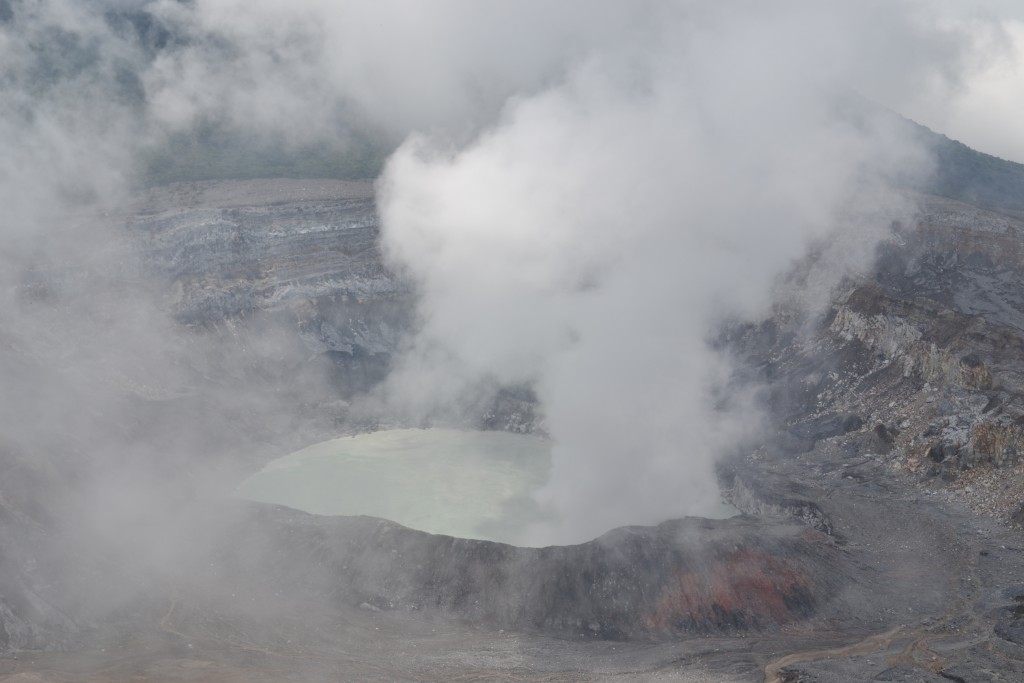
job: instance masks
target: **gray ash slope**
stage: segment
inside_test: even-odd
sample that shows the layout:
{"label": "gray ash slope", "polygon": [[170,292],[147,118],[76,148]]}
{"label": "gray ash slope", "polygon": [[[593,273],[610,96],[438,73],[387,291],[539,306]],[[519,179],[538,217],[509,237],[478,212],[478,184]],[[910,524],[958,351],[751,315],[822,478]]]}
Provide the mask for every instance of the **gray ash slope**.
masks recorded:
{"label": "gray ash slope", "polygon": [[[34,449],[12,437],[0,449],[0,643],[6,651],[70,650],[136,652],[141,641],[179,674],[197,661],[218,664],[210,681],[254,673],[241,654],[258,650],[267,671],[297,657],[293,637],[316,655],[305,677],[328,680],[339,666],[359,680],[424,680],[494,672],[511,679],[538,671],[572,680],[691,676],[708,667],[724,680],[758,680],[777,654],[807,655],[781,669],[786,681],[901,680],[898,675],[1006,681],[1021,673],[1021,538],[1024,436],[1024,226],[1012,206],[1019,166],[984,160],[1007,185],[995,200],[955,181],[973,175],[959,168],[945,174],[944,196],[920,195],[921,214],[903,219],[883,245],[874,271],[844,285],[825,314],[811,319],[784,308],[769,322],[730,330],[723,340],[743,362],[737,381],[759,385],[777,431],[772,439],[722,465],[722,481],[746,516],[722,521],[681,520],[652,528],[622,528],[579,547],[529,549],[433,536],[370,518],[320,518],[269,505],[205,503],[190,481],[213,458],[225,459],[225,481],[289,445],[352,424],[347,402],[380,381],[415,317],[412,290],[380,263],[372,198],[366,186],[324,181],[207,182],[156,188],[123,218],[141,269],[122,276],[154,279],[192,354],[183,366],[189,391],[141,392],[83,382],[73,387],[76,402],[96,405],[95,420],[113,414],[121,443],[160,442],[174,447],[133,450],[165,505],[187,509],[171,530],[188,538],[189,556],[158,568],[76,520],[76,493],[89,481],[92,443],[75,444],[71,426],[54,426],[52,442]],[[220,404],[229,392],[279,393],[283,377],[323,374],[330,379],[285,423],[269,418],[274,402]],[[488,427],[522,426],[530,392],[510,391],[478,417]],[[348,643],[363,643],[382,627],[396,669],[380,669],[339,655]],[[0,356],[7,377],[58,373],[5,337]],[[884,632],[893,634],[874,650],[827,657],[819,653]],[[4,663],[3,672],[40,676],[25,657]],[[300,617],[328,625],[314,636],[295,626]],[[85,680],[89,665],[80,663],[61,680]],[[417,642],[434,653],[425,659],[405,646]],[[266,348],[267,330],[288,338]],[[614,661],[603,642],[619,642]]]}
{"label": "gray ash slope", "polygon": [[209,327],[267,316],[286,317],[312,355],[329,355],[350,381],[339,386],[347,394],[367,388],[382,378],[388,358],[397,348],[402,332],[411,324],[411,291],[383,267],[377,245],[377,221],[369,182],[280,180],[272,181],[190,183],[151,190],[127,224],[147,270],[163,279],[169,306],[182,324]]}

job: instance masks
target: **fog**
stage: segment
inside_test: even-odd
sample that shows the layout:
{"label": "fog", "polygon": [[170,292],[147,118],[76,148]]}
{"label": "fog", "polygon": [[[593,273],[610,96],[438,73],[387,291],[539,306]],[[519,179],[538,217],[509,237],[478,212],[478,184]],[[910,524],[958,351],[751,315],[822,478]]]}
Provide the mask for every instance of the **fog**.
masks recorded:
{"label": "fog", "polygon": [[[311,403],[331,395],[319,367],[288,331],[271,324],[227,350],[175,319],[161,282],[148,274],[122,217],[145,179],[146,160],[176,136],[208,123],[292,148],[329,143],[342,149],[361,135],[374,135],[395,149],[377,183],[382,245],[389,266],[413,283],[419,302],[417,321],[389,378],[365,403],[398,423],[452,415],[500,385],[532,386],[555,446],[552,476],[538,501],[558,522],[535,529],[533,543],[581,541],[619,525],[657,522],[718,505],[715,460],[759,438],[762,418],[752,395],[725,393],[734,362],[713,343],[723,324],[762,318],[783,295],[779,280],[813,247],[822,255],[812,291],[797,298],[812,311],[843,276],[866,267],[892,213],[913,210],[889,185],[892,179],[927,173],[930,161],[884,108],[993,131],[1005,114],[979,110],[957,94],[987,88],[987,65],[1019,59],[1019,42],[978,38],[1019,34],[999,13],[959,15],[911,2],[533,2],[153,1],[0,0],[0,206],[0,336],[5,390],[0,403],[0,441],[9,457],[62,484],[52,509],[139,563],[171,572],[198,540],[178,513],[184,501],[226,490],[237,470],[220,460],[233,438],[257,425],[267,433],[289,429],[301,396]],[[269,357],[294,359],[284,394],[245,373]],[[218,367],[210,358],[239,357]]]}

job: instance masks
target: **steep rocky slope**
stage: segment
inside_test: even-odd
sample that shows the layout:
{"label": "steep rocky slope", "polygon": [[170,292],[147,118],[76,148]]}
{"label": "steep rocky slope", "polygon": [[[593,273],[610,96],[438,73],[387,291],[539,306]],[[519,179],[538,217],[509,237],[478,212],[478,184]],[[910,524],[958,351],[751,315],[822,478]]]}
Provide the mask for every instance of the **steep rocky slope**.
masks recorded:
{"label": "steep rocky slope", "polygon": [[341,393],[348,395],[367,388],[382,378],[388,361],[411,322],[411,294],[408,287],[383,268],[377,246],[377,225],[370,182],[278,180],[274,181],[230,181],[182,184],[151,190],[135,208],[126,225],[148,275],[162,277],[169,305],[180,323],[211,328],[227,324],[242,326],[249,318],[277,317],[296,332],[311,355],[327,355],[335,364]]}
{"label": "steep rocky slope", "polygon": [[921,211],[911,224],[899,225],[881,247],[874,272],[843,287],[825,316],[809,324],[782,316],[740,334],[747,358],[767,384],[767,402],[784,433],[765,449],[808,451],[814,448],[838,448],[850,458],[872,458],[887,465],[891,474],[962,499],[979,511],[1009,522],[1018,514],[1024,493],[1024,472],[1020,469],[1024,416],[1023,352],[1024,348],[1024,261],[1021,256],[1024,221],[927,195],[919,200]]}

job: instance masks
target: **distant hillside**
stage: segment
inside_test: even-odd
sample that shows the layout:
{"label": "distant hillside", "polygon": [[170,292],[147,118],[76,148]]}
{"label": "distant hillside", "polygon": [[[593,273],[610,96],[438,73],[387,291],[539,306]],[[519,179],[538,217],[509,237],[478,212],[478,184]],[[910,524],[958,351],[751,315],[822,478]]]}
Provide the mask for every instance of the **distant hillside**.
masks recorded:
{"label": "distant hillside", "polygon": [[[354,130],[344,137],[324,144],[294,147],[275,140],[241,133],[224,126],[207,124],[173,137],[162,147],[146,156],[139,174],[141,184],[151,186],[180,181],[263,178],[268,177],[355,179],[376,177],[396,144],[380,135]],[[983,153],[907,119],[901,119],[911,133],[930,150],[936,161],[933,174],[924,179],[904,179],[898,182],[912,189],[964,202],[983,208],[1024,218],[1024,165]]]}
{"label": "distant hillside", "polygon": [[[396,144],[372,124],[353,114],[340,121],[336,133],[312,144],[295,145],[278,136],[242,131],[222,120],[202,120],[193,127],[177,133],[142,155],[136,174],[138,184],[149,187],[184,181],[268,178],[326,178],[348,180],[376,177]],[[177,32],[162,19],[145,8],[117,5],[106,11],[104,17],[111,31],[129,43],[139,46],[141,61],[133,65],[123,64],[116,84],[118,97],[143,115],[146,96],[140,73],[162,54],[188,47],[196,37]],[[68,64],[79,70],[92,67],[96,57],[87,52],[75,53],[66,48],[45,51],[37,80],[46,83],[59,81]],[[2,22],[7,0],[0,0],[0,18]],[[300,128],[304,122],[296,120],[295,127]]]}
{"label": "distant hillside", "polygon": [[186,181],[279,177],[288,178],[326,178],[348,180],[377,177],[385,161],[393,147],[376,136],[354,133],[317,145],[293,146],[278,140],[238,132],[222,126],[206,125],[171,137],[162,147],[144,157],[139,175],[142,186],[151,186]]}
{"label": "distant hillside", "polygon": [[929,151],[934,161],[932,172],[925,177],[896,174],[888,179],[895,186],[948,198],[989,210],[1024,218],[1024,164],[1016,163],[974,150],[962,143],[930,129],[856,93],[847,92],[837,97],[835,103],[837,115],[857,128],[868,131],[874,123],[888,119],[898,131],[901,127],[906,136],[917,141]]}
{"label": "distant hillside", "polygon": [[925,182],[914,188],[933,194],[957,200],[983,208],[1024,218],[1024,165],[1006,160],[974,150],[962,143],[935,132],[919,124],[908,121],[915,133],[928,147],[934,155],[937,163],[933,175]]}

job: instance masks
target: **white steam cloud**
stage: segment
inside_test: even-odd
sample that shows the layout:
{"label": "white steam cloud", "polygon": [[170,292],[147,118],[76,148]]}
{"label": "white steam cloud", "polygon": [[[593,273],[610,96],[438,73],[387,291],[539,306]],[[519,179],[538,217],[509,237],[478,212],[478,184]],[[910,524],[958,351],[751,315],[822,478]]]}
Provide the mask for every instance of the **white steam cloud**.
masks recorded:
{"label": "white steam cloud", "polygon": [[558,521],[531,541],[579,542],[623,523],[652,523],[688,514],[702,514],[719,503],[713,461],[757,432],[759,414],[740,397],[715,400],[729,373],[729,360],[711,344],[722,323],[767,315],[777,279],[817,241],[838,239],[838,231],[859,231],[845,238],[847,267],[859,265],[884,226],[841,218],[854,205],[880,202],[881,183],[888,177],[923,170],[923,154],[898,138],[893,121],[844,98],[843,88],[859,68],[862,35],[847,35],[846,18],[799,2],[772,6],[735,3],[713,10],[676,6],[645,36],[593,52],[571,68],[561,82],[535,95],[511,101],[496,124],[455,152],[424,137],[412,137],[392,158],[382,181],[380,203],[387,255],[411,274],[423,291],[423,324],[415,345],[392,380],[396,399],[423,403],[456,398],[481,377],[536,386],[555,445],[554,472],[542,500]]}
{"label": "white steam cloud", "polygon": [[[57,0],[0,0],[0,203],[4,208],[0,254],[0,348],[48,370],[7,380],[12,399],[4,402],[5,438],[28,450],[48,439],[51,417],[94,437],[86,449],[120,461],[164,447],[137,435],[118,437],[120,402],[93,406],[95,421],[79,408],[97,382],[159,397],[178,396],[189,348],[156,297],[125,273],[135,268],[126,238],[99,218],[128,194],[142,155],[166,143],[168,136],[209,121],[292,145],[310,145],[370,128],[401,144],[379,184],[384,248],[392,264],[413,279],[422,294],[418,332],[386,388],[387,405],[401,415],[429,414],[438,406],[461,405],[487,382],[534,386],[557,447],[553,477],[543,500],[560,521],[532,540],[579,541],[621,523],[653,522],[706,509],[718,496],[713,474],[714,459],[757,433],[759,415],[743,396],[720,395],[732,364],[710,344],[722,322],[756,318],[769,311],[777,279],[813,245],[831,250],[834,278],[864,262],[885,226],[851,210],[893,200],[884,190],[886,177],[925,170],[926,161],[888,116],[855,103],[859,95],[897,109],[912,104],[941,116],[939,93],[961,93],[977,65],[1006,45],[979,39],[979,21],[1002,30],[1000,19],[939,17],[924,2],[865,2],[505,1],[161,0],[142,3]],[[144,15],[138,31],[110,18],[113,10]],[[149,503],[145,492],[112,512]]]}

